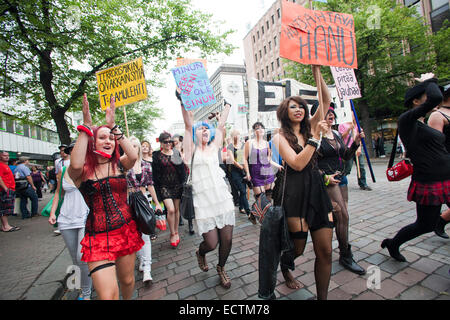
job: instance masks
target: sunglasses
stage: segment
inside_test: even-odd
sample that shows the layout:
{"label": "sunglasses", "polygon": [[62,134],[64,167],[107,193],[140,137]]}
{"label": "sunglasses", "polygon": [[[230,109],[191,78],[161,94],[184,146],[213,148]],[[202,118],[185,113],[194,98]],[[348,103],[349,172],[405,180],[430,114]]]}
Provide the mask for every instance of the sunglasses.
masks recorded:
{"label": "sunglasses", "polygon": [[173,142],[175,141],[171,140],[167,140],[162,142],[164,144],[174,143]]}

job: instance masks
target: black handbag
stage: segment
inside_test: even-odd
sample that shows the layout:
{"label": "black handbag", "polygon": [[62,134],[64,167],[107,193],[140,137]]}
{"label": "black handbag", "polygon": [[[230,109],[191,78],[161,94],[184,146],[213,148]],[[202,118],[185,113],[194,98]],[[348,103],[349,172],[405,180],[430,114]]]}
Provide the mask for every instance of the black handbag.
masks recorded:
{"label": "black handbag", "polygon": [[27,189],[29,184],[28,180],[25,178],[18,178],[20,179],[15,179],[15,191],[23,191]]}
{"label": "black handbag", "polygon": [[195,213],[193,201],[192,188],[192,171],[195,152],[195,150],[194,150],[191,161],[191,167],[190,169],[188,178],[186,182],[183,186],[183,190],[180,205],[180,210],[181,214],[184,219],[189,220],[195,219]]}
{"label": "black handbag", "polygon": [[129,194],[129,202],[132,209],[134,219],[137,225],[139,231],[145,234],[150,235],[155,233],[156,221],[156,217],[153,209],[149,205],[147,197],[140,191],[136,191]]}

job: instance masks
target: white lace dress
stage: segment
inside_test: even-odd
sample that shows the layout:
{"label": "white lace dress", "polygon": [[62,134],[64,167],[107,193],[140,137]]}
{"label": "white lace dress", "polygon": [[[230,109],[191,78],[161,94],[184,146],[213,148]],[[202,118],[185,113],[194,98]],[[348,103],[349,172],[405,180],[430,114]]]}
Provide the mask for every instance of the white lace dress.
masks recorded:
{"label": "white lace dress", "polygon": [[194,227],[198,234],[200,235],[216,228],[220,229],[227,225],[235,225],[235,211],[232,196],[224,179],[225,173],[219,166],[218,155],[218,149],[213,146],[213,152],[209,153],[202,152],[198,147],[196,151],[193,162],[192,174],[193,200],[195,212]]}

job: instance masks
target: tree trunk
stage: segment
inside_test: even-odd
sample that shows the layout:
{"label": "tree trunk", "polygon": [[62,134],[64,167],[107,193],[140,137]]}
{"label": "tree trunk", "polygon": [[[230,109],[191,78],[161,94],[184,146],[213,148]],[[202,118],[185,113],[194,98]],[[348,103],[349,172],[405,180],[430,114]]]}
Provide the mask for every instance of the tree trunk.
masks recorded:
{"label": "tree trunk", "polygon": [[51,115],[55,122],[57,129],[57,130],[61,143],[68,145],[69,145],[71,141],[69,128],[65,120],[65,111],[64,109],[60,107],[56,107],[56,108],[52,110]]}

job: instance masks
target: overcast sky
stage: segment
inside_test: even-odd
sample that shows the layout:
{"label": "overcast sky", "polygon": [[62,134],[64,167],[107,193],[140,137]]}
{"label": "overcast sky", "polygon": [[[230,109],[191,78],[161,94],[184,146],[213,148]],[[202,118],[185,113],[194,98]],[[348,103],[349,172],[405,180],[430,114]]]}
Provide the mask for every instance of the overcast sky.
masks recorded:
{"label": "overcast sky", "polygon": [[[243,38],[275,1],[276,0],[191,0],[193,7],[203,12],[213,14],[212,20],[224,21],[223,30],[232,29],[237,31],[229,37],[229,42],[238,48],[229,56],[222,55],[217,57],[212,57],[214,61],[208,60],[207,65],[209,77],[213,74],[221,64],[244,64]],[[172,123],[178,121],[182,121],[181,113],[179,109],[179,105],[174,94],[175,90],[175,80],[168,69],[165,74],[161,75],[165,80],[166,88],[154,90],[159,100],[158,106],[164,110],[164,119],[155,121],[156,133],[150,137],[153,143],[156,137],[164,130],[168,130]],[[186,56],[186,58],[199,58],[194,54],[191,56]],[[175,60],[170,68],[175,67]]]}

